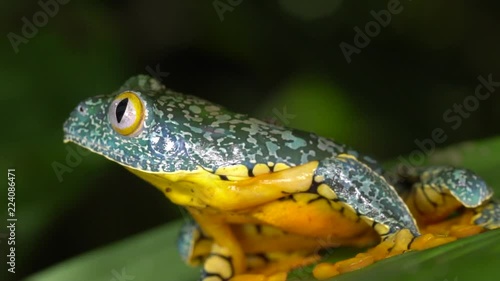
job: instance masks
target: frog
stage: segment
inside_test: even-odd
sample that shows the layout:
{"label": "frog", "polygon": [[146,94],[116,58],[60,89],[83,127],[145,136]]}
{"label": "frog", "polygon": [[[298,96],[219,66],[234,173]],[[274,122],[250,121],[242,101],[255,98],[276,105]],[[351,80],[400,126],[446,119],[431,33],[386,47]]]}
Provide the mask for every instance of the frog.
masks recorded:
{"label": "frog", "polygon": [[[268,123],[244,114],[236,113],[207,100],[168,89],[158,80],[145,74],[129,78],[117,91],[107,95],[98,95],[81,101],[63,124],[64,142],[72,142],[121,165],[129,171],[153,185],[173,203],[185,209],[190,217],[181,229],[177,244],[182,259],[188,264],[201,266],[200,281],[286,280],[288,272],[294,268],[316,263],[313,274],[318,280],[366,267],[380,260],[409,251],[426,249],[454,241],[457,237],[471,235],[499,226],[500,208],[498,202],[492,199],[493,192],[483,179],[469,170],[445,166],[417,169],[398,174],[399,185],[387,179],[379,162],[347,145],[317,134]],[[321,250],[340,246],[373,247],[351,258],[334,263],[320,262]],[[438,229],[448,231],[445,235],[434,229],[423,234],[422,228],[441,223],[449,216],[462,208],[472,212],[462,216],[451,225],[440,225]],[[439,210],[439,217],[431,211],[421,212],[422,206]],[[464,227],[454,228],[455,237],[448,230],[457,224]],[[430,200],[426,195],[432,190],[438,190]]]}

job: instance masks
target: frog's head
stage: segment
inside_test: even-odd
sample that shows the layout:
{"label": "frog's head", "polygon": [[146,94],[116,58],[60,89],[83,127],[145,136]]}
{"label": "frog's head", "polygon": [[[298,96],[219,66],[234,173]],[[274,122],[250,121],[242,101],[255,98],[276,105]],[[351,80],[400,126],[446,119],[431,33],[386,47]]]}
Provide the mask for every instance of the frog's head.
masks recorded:
{"label": "frog's head", "polygon": [[194,164],[190,162],[185,146],[185,138],[180,135],[178,125],[180,120],[176,117],[182,112],[180,108],[185,106],[186,98],[180,94],[168,91],[157,80],[147,76],[142,75],[131,78],[116,92],[109,96],[96,96],[83,101],[74,110],[64,124],[64,142],[73,142],[129,168],[142,171],[153,172],[166,172],[187,169]]}

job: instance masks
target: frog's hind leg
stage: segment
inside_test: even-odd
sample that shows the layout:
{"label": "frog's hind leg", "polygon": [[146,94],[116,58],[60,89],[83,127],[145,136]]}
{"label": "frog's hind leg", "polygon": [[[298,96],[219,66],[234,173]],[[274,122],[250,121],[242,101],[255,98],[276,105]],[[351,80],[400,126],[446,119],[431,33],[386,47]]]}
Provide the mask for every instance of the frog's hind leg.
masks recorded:
{"label": "frog's hind leg", "polygon": [[350,155],[339,155],[339,157],[323,160],[317,168],[315,179],[322,179],[317,189],[319,194],[331,200],[342,203],[346,208],[352,210],[358,217],[369,225],[383,238],[380,244],[364,253],[359,254],[353,258],[332,264],[326,263],[320,263],[314,268],[313,273],[316,278],[323,279],[345,272],[349,272],[370,265],[376,261],[415,249],[424,249],[453,241],[453,238],[440,238],[433,235],[421,236],[415,221],[406,205],[392,186],[388,184],[384,178]]}
{"label": "frog's hind leg", "polygon": [[472,219],[473,223],[480,226],[484,227],[486,229],[496,229],[500,228],[500,201],[496,200],[492,200],[474,210],[475,214]]}
{"label": "frog's hind leg", "polygon": [[[484,229],[480,225],[481,219],[476,224],[472,219],[473,210],[486,203],[491,197],[493,193],[492,189],[478,176],[470,170],[456,168],[449,166],[434,166],[422,168],[412,168],[404,170],[400,175],[411,184],[409,195],[404,199],[411,210],[419,225],[425,232],[462,237],[469,236],[480,232]],[[464,206],[466,210],[461,213],[460,218],[447,219]],[[483,215],[488,217],[488,211]],[[496,209],[492,206],[492,210]]]}

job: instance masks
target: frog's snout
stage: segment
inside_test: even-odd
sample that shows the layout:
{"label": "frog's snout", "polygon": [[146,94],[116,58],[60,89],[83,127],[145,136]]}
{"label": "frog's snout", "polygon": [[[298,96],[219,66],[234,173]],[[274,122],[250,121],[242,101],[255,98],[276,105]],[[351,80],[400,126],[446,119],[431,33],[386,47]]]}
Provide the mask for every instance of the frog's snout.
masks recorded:
{"label": "frog's snout", "polygon": [[88,106],[83,102],[82,102],[76,106],[70,114],[70,115],[65,121],[63,125],[63,130],[64,134],[63,138],[63,142],[66,143],[76,140],[81,132],[78,128],[83,128],[88,121]]}

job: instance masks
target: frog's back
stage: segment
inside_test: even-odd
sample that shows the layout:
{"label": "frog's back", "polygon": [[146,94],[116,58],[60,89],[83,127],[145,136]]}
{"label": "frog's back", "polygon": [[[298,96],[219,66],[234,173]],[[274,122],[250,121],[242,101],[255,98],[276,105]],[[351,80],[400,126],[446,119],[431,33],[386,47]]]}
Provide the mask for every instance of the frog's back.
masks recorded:
{"label": "frog's back", "polygon": [[263,164],[280,169],[305,164],[311,161],[334,157],[340,154],[348,154],[357,158],[378,172],[381,170],[376,161],[367,156],[362,155],[347,145],[338,143],[331,139],[319,136],[315,134],[271,124],[245,115],[234,113],[220,106],[193,96],[177,94],[173,96],[161,96],[159,100],[168,99],[176,102],[165,103],[166,107],[165,121],[170,123],[163,127],[168,128],[175,127],[175,131],[184,142],[188,153],[196,163],[208,169],[215,170],[221,166],[242,165],[248,167],[250,172],[256,164]]}

